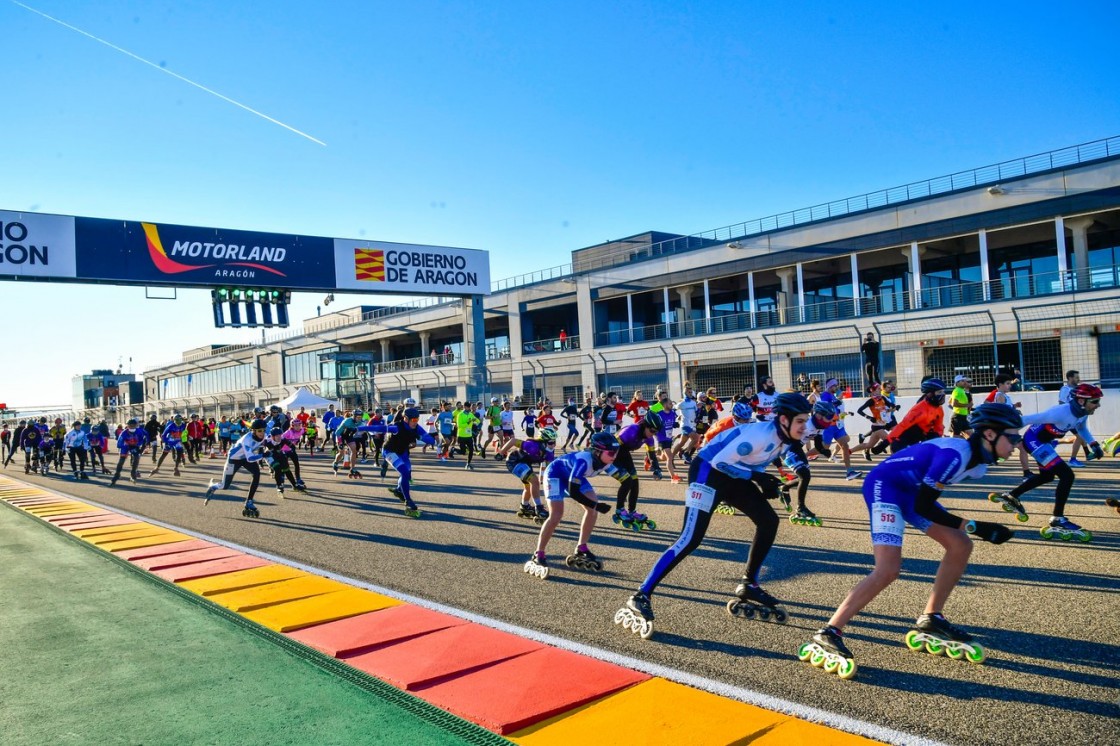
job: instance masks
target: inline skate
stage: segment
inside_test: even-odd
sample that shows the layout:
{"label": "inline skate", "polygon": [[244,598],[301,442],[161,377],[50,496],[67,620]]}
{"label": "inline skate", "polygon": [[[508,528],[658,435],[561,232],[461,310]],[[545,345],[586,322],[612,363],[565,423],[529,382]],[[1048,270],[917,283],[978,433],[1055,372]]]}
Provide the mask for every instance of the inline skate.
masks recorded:
{"label": "inline skate", "polygon": [[388,491],[400,501],[403,503],[406,503],[406,499],[404,493],[399,487],[394,486],[388,488]]}
{"label": "inline skate", "polygon": [[523,566],[523,571],[528,574],[543,580],[548,578],[549,568],[547,561],[543,552],[536,552],[531,557]]}
{"label": "inline skate", "polygon": [[966,657],[970,663],[980,664],[986,660],[986,654],[982,646],[973,642],[970,634],[952,625],[940,614],[924,614],[917,619],[913,628],[905,635],[905,643],[910,650],[917,652],[924,649],[930,654],[937,656],[944,654],[951,659],[956,660]]}
{"label": "inline skate", "polygon": [[816,516],[813,512],[806,507],[803,506],[798,508],[797,512],[789,516],[789,522],[795,525],[810,526],[821,526],[822,522],[820,518]]}
{"label": "inline skate", "polygon": [[728,613],[733,616],[741,616],[750,619],[757,613],[760,620],[767,621],[772,614],[776,622],[783,623],[788,619],[788,614],[784,609],[778,606],[780,602],[756,584],[749,584],[744,581],[737,586],[735,593],[737,597],[728,601],[727,606]]}
{"label": "inline skate", "polygon": [[84,471],[79,471],[78,475],[78,479],[81,480],[89,480],[89,475]]}
{"label": "inline skate", "polygon": [[1081,542],[1089,542],[1093,539],[1091,532],[1070,521],[1064,516],[1056,516],[1051,518],[1048,525],[1043,527],[1039,532],[1044,539],[1059,539],[1063,541],[1074,539]]}
{"label": "inline skate", "polygon": [[260,514],[253,500],[249,497],[244,504],[242,513],[243,517],[255,518],[259,518]]}
{"label": "inline skate", "polygon": [[857,666],[851,653],[844,643],[839,632],[831,627],[825,627],[814,634],[810,642],[804,643],[798,650],[798,658],[802,661],[807,661],[815,667],[820,667],[829,673],[835,673],[842,679],[851,679],[856,675]]}
{"label": "inline skate", "polygon": [[641,531],[641,526],[635,523],[631,513],[625,509],[617,509],[612,516],[612,520],[616,525],[620,525],[627,529],[637,531]]}
{"label": "inline skate", "polygon": [[278,499],[285,499],[285,491],[283,485],[277,487],[276,491]]}
{"label": "inline skate", "polygon": [[714,511],[717,514],[733,516],[736,514],[735,508],[725,502],[720,502],[716,507]]}
{"label": "inline skate", "polygon": [[1030,519],[1022,503],[1018,498],[1006,493],[989,493],[988,498],[991,502],[1000,504],[1004,511],[1011,512],[1016,512],[1016,517],[1018,521],[1025,522]]}
{"label": "inline skate", "polygon": [[[219,487],[215,482],[215,480],[211,479],[208,487],[205,493],[204,506],[208,504]],[[110,484],[115,484],[115,478]]]}
{"label": "inline skate", "polygon": [[1106,498],[1105,501],[1106,505],[1112,508],[1117,512],[1120,513],[1120,500],[1113,498]]}
{"label": "inline skate", "polygon": [[411,518],[419,518],[421,514],[421,510],[413,503],[406,503],[404,511],[404,516]]}
{"label": "inline skate", "polygon": [[304,493],[308,492],[307,488],[305,484],[302,479],[297,479],[293,489],[298,492]]}
{"label": "inline skate", "polygon": [[363,478],[362,474],[358,470],[351,468],[347,474],[348,478],[353,479],[361,480]]}
{"label": "inline skate", "polygon": [[534,521],[538,524],[542,524],[546,522],[550,514],[548,510],[541,505],[535,507],[536,515]]}
{"label": "inline skate", "polygon": [[624,628],[638,635],[643,639],[649,639],[654,633],[654,616],[650,599],[648,595],[639,591],[627,600],[626,605],[615,613],[613,620],[615,625],[620,625]]}
{"label": "inline skate", "polygon": [[589,549],[586,545],[580,545],[577,549],[575,553],[567,556],[565,562],[568,567],[589,571],[598,572],[603,569],[603,564]]}
{"label": "inline skate", "polygon": [[648,518],[647,515],[635,511],[630,513],[630,519],[635,530],[656,530],[657,526],[656,522]]}
{"label": "inline skate", "polygon": [[[787,514],[791,514],[793,512],[792,503],[788,488],[783,485],[780,489],[778,498]],[[792,522],[792,515],[790,519]]]}

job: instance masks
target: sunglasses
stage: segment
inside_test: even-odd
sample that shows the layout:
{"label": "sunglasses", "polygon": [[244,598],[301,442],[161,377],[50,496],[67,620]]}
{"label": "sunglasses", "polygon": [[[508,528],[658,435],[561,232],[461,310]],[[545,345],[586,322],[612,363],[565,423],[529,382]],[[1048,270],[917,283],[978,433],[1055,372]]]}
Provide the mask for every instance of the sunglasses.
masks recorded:
{"label": "sunglasses", "polygon": [[1016,432],[1012,433],[1002,432],[1001,435],[1006,438],[1011,446],[1014,446],[1022,442],[1023,438],[1020,434]]}
{"label": "sunglasses", "polygon": [[1101,398],[1092,398],[1090,399],[1086,399],[1086,403],[1088,404],[1092,404],[1099,405],[1101,400],[1099,399]]}

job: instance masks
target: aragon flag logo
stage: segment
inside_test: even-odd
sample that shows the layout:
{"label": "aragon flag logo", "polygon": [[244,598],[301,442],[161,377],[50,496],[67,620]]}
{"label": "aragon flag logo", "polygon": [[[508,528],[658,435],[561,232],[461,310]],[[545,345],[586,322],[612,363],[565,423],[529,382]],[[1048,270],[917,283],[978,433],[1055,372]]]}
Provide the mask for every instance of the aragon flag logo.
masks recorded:
{"label": "aragon flag logo", "polygon": [[385,281],[384,251],[379,249],[354,248],[355,262],[355,279],[362,281]]}

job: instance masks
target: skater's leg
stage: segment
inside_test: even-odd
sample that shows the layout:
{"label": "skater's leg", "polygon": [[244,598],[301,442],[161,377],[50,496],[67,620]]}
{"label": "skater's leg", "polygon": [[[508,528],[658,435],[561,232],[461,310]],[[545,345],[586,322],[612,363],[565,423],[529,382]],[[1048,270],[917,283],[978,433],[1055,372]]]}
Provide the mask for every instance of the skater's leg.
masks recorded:
{"label": "skater's leg", "polygon": [[746,483],[746,488],[734,495],[729,495],[728,503],[742,512],[756,525],[756,531],[749,552],[744,577],[748,583],[757,583],[758,574],[775,539],[779,523],[777,515],[754,481]]}
{"label": "skater's leg", "polygon": [[933,588],[925,609],[925,614],[941,613],[948,597],[958,583],[966,568],[974,544],[964,531],[950,528],[937,524],[932,524],[926,530],[926,534],[942,545],[946,550],[935,577]]}
{"label": "skater's leg", "polygon": [[590,536],[596,523],[598,512],[595,508],[584,506],[584,515],[582,519],[580,528],[578,546],[584,547],[588,544]]}
{"label": "skater's leg", "polygon": [[1053,469],[1053,471],[1059,481],[1055,492],[1055,501],[1052,516],[1063,516],[1066,503],[1068,499],[1075,479],[1075,475],[1071,467],[1067,463],[1063,462]]}
{"label": "skater's leg", "polygon": [[641,592],[650,595],[656,587],[678,564],[701,544],[708,528],[714,507],[721,500],[725,500],[738,481],[713,470],[707,462],[696,459],[690,467],[689,478],[690,485],[698,484],[716,489],[708,504],[697,507],[690,506],[686,508],[681,534],[671,547],[665,550],[657,560],[640,587]]}
{"label": "skater's leg", "polygon": [[538,539],[536,550],[539,555],[545,553],[548,544],[556,528],[563,517],[564,511],[564,498],[554,500],[549,499],[549,509],[550,513],[548,519],[542,524]]}
{"label": "skater's leg", "polygon": [[295,448],[285,455],[289,462],[290,468],[294,473],[294,478],[296,482],[301,481],[299,458]]}
{"label": "skater's leg", "polygon": [[252,501],[258,488],[261,474],[260,465],[256,462],[245,462],[244,467],[251,475],[252,477],[248,492],[247,501]]}
{"label": "skater's leg", "polygon": [[901,564],[902,549],[901,544],[897,545],[878,544],[874,546],[875,567],[868,576],[854,587],[829,620],[829,624],[840,631],[850,620],[898,577]]}
{"label": "skater's leg", "polygon": [[798,508],[806,508],[805,500],[808,487],[811,481],[811,472],[808,466],[803,465],[796,468],[795,473],[799,480],[797,488],[797,496]]}

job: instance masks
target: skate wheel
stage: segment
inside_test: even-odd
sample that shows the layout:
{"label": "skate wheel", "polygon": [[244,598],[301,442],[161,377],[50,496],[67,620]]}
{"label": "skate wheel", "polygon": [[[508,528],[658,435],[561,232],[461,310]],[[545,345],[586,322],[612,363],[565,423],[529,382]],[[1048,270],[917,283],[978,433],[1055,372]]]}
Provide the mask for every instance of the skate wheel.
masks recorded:
{"label": "skate wheel", "polygon": [[1048,525],[1040,529],[1040,534],[1042,538],[1047,539],[1052,539],[1054,535],[1052,530]]}
{"label": "skate wheel", "polygon": [[809,642],[801,645],[798,650],[797,656],[800,661],[806,661],[811,657],[816,643]]}
{"label": "skate wheel", "polygon": [[1059,534],[1060,540],[1069,542],[1072,537],[1071,533],[1063,532]]}
{"label": "skate wheel", "polygon": [[738,616],[739,606],[740,602],[736,599],[731,599],[726,603],[727,612],[732,616]]}
{"label": "skate wheel", "polygon": [[639,634],[642,640],[648,640],[653,635],[654,627],[653,621],[645,620],[641,621]]}
{"label": "skate wheel", "polygon": [[809,659],[810,664],[815,667],[821,667],[824,665],[826,657],[827,657],[825,653],[819,650],[813,650]]}
{"label": "skate wheel", "polygon": [[927,640],[925,644],[925,648],[928,653],[935,656],[939,656],[944,654],[946,648],[942,643],[934,640]]}
{"label": "skate wheel", "polygon": [[922,650],[924,643],[919,638],[920,633],[915,630],[910,630],[905,637],[905,645],[912,651],[918,651]]}
{"label": "skate wheel", "polygon": [[647,521],[646,526],[647,530],[656,530],[657,527],[655,522],[651,520],[652,521]]}
{"label": "skate wheel", "polygon": [[565,564],[569,567],[575,567],[575,560],[572,556],[568,556],[565,560]]}
{"label": "skate wheel", "polygon": [[1001,507],[1002,507],[1005,512],[1010,512],[1014,511],[1014,507],[1008,503],[1003,503]]}
{"label": "skate wheel", "polygon": [[786,611],[780,608],[776,608],[773,613],[775,622],[781,623],[785,623],[788,619],[788,615]]}
{"label": "skate wheel", "polygon": [[1089,543],[1092,539],[1092,533],[1087,530],[1077,535],[1078,540],[1083,543]]}
{"label": "skate wheel", "polygon": [[839,678],[843,680],[851,680],[856,674],[857,670],[857,666],[854,660],[849,658],[843,660],[840,664],[836,672]]}
{"label": "skate wheel", "polygon": [[632,523],[627,527],[635,532],[639,532],[643,529],[640,523]]}
{"label": "skate wheel", "polygon": [[952,660],[961,660],[964,656],[964,650],[960,648],[946,646],[945,651],[945,655]]}
{"label": "skate wheel", "polygon": [[830,656],[825,661],[823,667],[824,671],[828,673],[832,673],[836,672],[840,664],[840,660]]}
{"label": "skate wheel", "polygon": [[612,516],[612,520],[616,525],[621,523],[621,519],[617,515],[613,515],[615,516]]}
{"label": "skate wheel", "polygon": [[626,609],[621,609],[616,612],[613,619],[613,623],[617,625],[622,623],[626,616]]}
{"label": "skate wheel", "polygon": [[1019,522],[1025,522],[1029,521],[1029,515],[1022,513],[1018,513],[1016,517]]}
{"label": "skate wheel", "polygon": [[764,608],[759,608],[758,613],[760,620],[765,621],[769,619],[771,613],[768,609]]}
{"label": "skate wheel", "polygon": [[965,650],[965,656],[970,663],[977,664],[982,664],[986,659],[986,653],[982,647],[976,643],[972,645],[973,650]]}
{"label": "skate wheel", "polygon": [[990,493],[988,496],[989,501],[993,502],[994,503],[999,502],[999,497],[998,493]]}

